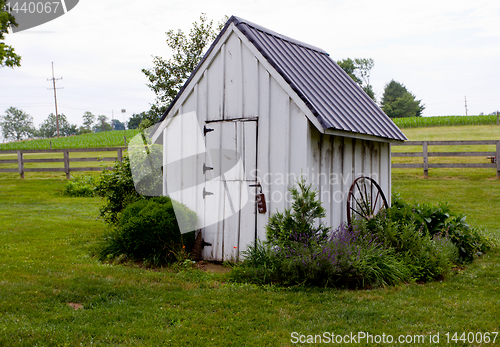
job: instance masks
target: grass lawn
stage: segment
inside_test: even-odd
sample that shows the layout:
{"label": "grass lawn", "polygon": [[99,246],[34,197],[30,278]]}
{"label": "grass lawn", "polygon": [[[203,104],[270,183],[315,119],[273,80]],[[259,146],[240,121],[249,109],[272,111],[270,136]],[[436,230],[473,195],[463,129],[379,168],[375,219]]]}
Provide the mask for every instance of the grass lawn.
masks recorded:
{"label": "grass lawn", "polygon": [[[39,174],[36,179],[2,178],[0,188],[0,346],[143,346],[292,346],[291,333],[310,334],[345,334],[365,332],[375,335],[425,335],[425,345],[430,345],[429,334],[440,334],[441,345],[447,345],[445,333],[482,332],[500,331],[500,297],[498,293],[500,274],[500,252],[495,251],[450,275],[445,281],[425,284],[409,284],[392,287],[358,291],[347,290],[262,287],[230,283],[226,274],[215,274],[192,270],[176,273],[165,270],[155,271],[133,266],[102,264],[90,256],[90,248],[104,231],[104,224],[96,218],[101,201],[97,198],[68,198],[60,195],[66,181],[62,178]],[[470,213],[470,221],[486,228],[490,235],[500,234],[494,221],[500,220],[500,198],[498,182],[487,178],[465,179],[413,179],[407,171],[393,174],[393,185],[403,196],[425,201],[450,201],[457,208]],[[485,183],[482,199],[476,199],[469,193]],[[376,346],[363,340],[356,345]],[[474,345],[458,341],[461,346]]]}

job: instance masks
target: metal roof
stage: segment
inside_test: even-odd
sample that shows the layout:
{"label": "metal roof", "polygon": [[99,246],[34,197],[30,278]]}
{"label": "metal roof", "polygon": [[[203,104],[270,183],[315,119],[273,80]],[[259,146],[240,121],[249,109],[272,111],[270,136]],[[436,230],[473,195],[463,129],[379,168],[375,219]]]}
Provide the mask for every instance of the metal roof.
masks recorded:
{"label": "metal roof", "polygon": [[403,141],[408,139],[388,116],[381,109],[335,62],[325,51],[315,47],[276,33],[272,31],[240,18],[232,16],[193,73],[165,113],[161,119],[165,118],[167,114],[206,58],[211,52],[222,35],[232,22],[242,32],[284,79],[304,102],[318,120],[324,129],[336,130],[375,136],[390,139]]}

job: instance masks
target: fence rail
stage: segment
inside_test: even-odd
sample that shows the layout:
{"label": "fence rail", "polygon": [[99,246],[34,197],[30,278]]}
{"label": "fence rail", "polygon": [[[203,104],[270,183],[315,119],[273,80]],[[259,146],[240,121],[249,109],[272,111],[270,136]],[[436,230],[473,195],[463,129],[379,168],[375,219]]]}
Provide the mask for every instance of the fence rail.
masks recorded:
{"label": "fence rail", "polygon": [[[84,167],[71,167],[69,163],[76,162],[90,162],[113,161],[119,160],[121,162],[123,158],[123,152],[127,147],[108,147],[106,148],[86,148],[64,149],[25,150],[4,150],[0,151],[0,155],[5,154],[17,154],[17,159],[10,159],[0,160],[0,164],[10,164],[17,163],[17,168],[0,168],[0,172],[18,172],[23,179],[25,172],[66,172],[66,179],[70,179],[70,173],[78,171],[99,171],[103,168],[94,166]],[[73,152],[116,152],[116,156],[75,158],[70,158],[69,154]],[[38,154],[40,153],[63,153],[63,158],[50,158],[28,159],[24,158],[24,154]],[[65,167],[37,168],[25,168],[25,163],[63,163]]]}
{"label": "fence rail", "polygon": [[[496,177],[500,179],[500,141],[496,140],[486,140],[482,141],[409,141],[399,144],[394,144],[391,146],[422,146],[422,152],[393,152],[390,157],[423,157],[423,163],[392,163],[391,168],[423,168],[425,178],[428,178],[428,172],[429,168],[496,168]],[[496,151],[456,152],[430,152],[428,146],[472,146],[474,145],[496,145]],[[486,157],[491,160],[491,163],[429,163],[428,157]]]}

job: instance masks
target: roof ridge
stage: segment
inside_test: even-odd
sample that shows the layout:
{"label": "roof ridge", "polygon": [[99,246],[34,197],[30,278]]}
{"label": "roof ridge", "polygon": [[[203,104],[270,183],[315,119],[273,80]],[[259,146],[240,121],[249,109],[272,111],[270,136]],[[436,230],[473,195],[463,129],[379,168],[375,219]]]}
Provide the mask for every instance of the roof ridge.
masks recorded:
{"label": "roof ridge", "polygon": [[326,51],[320,48],[298,40],[289,37],[278,33],[267,28],[263,27],[259,25],[236,16],[232,16],[228,22],[235,22],[235,25],[244,24],[254,29],[275,37],[293,44],[295,44],[304,48],[312,50],[322,54],[329,55]]}

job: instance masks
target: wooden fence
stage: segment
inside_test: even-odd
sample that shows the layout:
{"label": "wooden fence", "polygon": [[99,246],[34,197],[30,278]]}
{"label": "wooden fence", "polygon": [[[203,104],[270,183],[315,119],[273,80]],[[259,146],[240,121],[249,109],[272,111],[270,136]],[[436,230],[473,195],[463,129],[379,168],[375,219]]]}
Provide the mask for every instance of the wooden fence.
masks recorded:
{"label": "wooden fence", "polygon": [[[0,154],[17,154],[17,159],[0,160],[0,164],[8,164],[17,163],[17,168],[0,168],[0,172],[18,172],[23,179],[25,172],[66,172],[66,179],[70,179],[70,173],[76,171],[101,171],[102,167],[98,166],[84,167],[71,167],[70,162],[87,162],[114,161],[119,160],[121,163],[123,156],[123,152],[126,147],[110,147],[108,148],[86,148],[64,149],[25,150],[4,150],[0,151]],[[116,152],[116,156],[110,157],[78,157],[70,158],[70,152]],[[24,154],[38,154],[41,153],[47,153],[51,154],[56,153],[63,153],[63,158],[50,158],[28,159],[24,158]],[[25,168],[25,163],[63,163],[64,167],[48,167],[43,168],[35,167]]]}
{"label": "wooden fence", "polygon": [[[422,152],[392,152],[391,157],[423,157],[423,163],[393,163],[391,168],[423,168],[425,178],[427,178],[429,168],[496,168],[496,176],[500,179],[500,141],[494,140],[487,140],[483,141],[409,141],[399,144],[394,144],[391,146],[422,146]],[[473,152],[430,152],[428,146],[470,146],[473,145],[496,145],[496,152],[487,152],[483,151]],[[429,163],[428,157],[483,157],[491,161],[488,163]]]}

